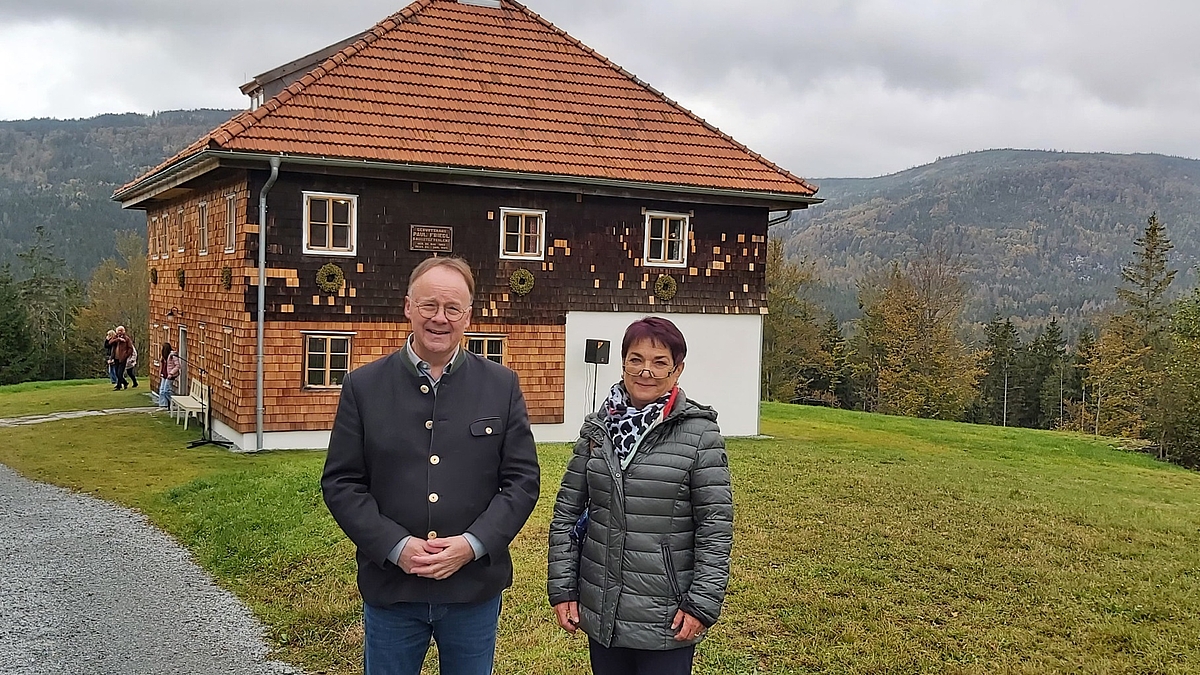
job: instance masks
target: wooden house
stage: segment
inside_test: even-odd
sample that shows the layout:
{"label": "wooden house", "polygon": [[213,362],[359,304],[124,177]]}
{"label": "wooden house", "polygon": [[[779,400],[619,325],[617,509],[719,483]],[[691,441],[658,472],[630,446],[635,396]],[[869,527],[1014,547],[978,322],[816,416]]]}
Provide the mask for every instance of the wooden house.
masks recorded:
{"label": "wooden house", "polygon": [[[727,435],[757,434],[768,214],[818,204],[815,187],[759,156],[526,8],[510,0],[420,0],[359,35],[256,78],[243,87],[253,106],[113,194],[123,207],[147,211],[152,354],[166,341],[176,345],[186,361],[185,379],[202,377],[210,387],[215,431],[245,449],[257,448],[258,264],[261,237],[265,262],[261,433],[264,448],[325,446],[345,372],[399,349],[408,333],[402,305],[409,273],[419,260],[436,253],[463,256],[476,271],[478,287],[466,346],[519,372],[537,438],[544,441],[574,439],[582,420],[619,377],[619,344],[625,325],[649,313],[669,316],[689,339],[688,368],[680,383],[691,397],[716,407]],[[609,364],[585,363],[585,343],[592,338],[613,343]]]}

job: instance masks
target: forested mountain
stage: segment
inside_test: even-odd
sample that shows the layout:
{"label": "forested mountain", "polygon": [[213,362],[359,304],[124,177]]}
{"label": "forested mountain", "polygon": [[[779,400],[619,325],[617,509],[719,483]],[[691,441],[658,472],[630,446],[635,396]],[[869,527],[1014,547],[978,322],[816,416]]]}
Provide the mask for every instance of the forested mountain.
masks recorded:
{"label": "forested mountain", "polygon": [[810,260],[821,283],[812,298],[846,320],[857,316],[856,288],[860,279],[897,261],[903,263],[930,251],[947,251],[962,263],[969,289],[966,319],[985,323],[997,312],[1012,319],[1020,330],[1057,316],[1065,326],[1075,325],[1113,299],[1121,266],[1131,260],[1149,215],[1156,211],[1175,247],[1171,257],[1172,267],[1181,270],[1174,287],[1181,291],[1196,285],[1195,267],[1200,257],[1200,161],[1157,155],[1126,155],[1009,150],[990,150],[941,159],[931,164],[875,179],[817,179],[825,204],[795,213],[789,221],[773,229],[772,236],[783,238],[788,258]]}
{"label": "forested mountain", "polygon": [[110,199],[113,190],[168,157],[233,115],[235,111],[199,110],[164,112],[148,116],[135,114],[104,115],[84,120],[60,120],[44,119],[0,122],[0,265],[16,262],[16,256],[32,242],[36,225],[43,225],[55,247],[55,253],[65,259],[71,275],[85,281],[101,259],[115,255],[115,231],[124,230],[145,231],[144,213],[124,211]]}
{"label": "forested mountain", "polygon": [[[812,298],[844,320],[858,316],[857,285],[864,276],[937,249],[959,256],[970,290],[966,319],[982,324],[998,311],[1022,329],[1056,315],[1068,327],[1111,300],[1121,265],[1128,261],[1149,214],[1157,211],[1175,248],[1171,262],[1181,271],[1174,287],[1181,290],[1195,286],[1195,266],[1200,258],[1200,161],[1156,155],[1118,155],[1009,150],[990,150],[942,159],[928,165],[875,179],[817,179],[825,204],[793,214],[792,220],[773,229],[771,235],[783,239],[788,257],[812,261],[820,283]],[[124,211],[109,198],[113,190],[231,117],[237,111],[197,110],[101,116],[83,120],[36,120],[0,122],[0,264],[13,261],[30,244],[36,225],[43,225],[71,274],[83,281],[101,259],[115,255],[115,230],[145,230],[142,213]]]}

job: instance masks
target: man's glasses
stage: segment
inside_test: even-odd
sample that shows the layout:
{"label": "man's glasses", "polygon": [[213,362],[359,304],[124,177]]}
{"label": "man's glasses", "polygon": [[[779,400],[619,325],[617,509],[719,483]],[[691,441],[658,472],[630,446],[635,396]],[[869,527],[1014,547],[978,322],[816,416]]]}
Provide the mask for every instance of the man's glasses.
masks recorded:
{"label": "man's glasses", "polygon": [[648,372],[650,378],[658,380],[666,379],[675,372],[678,366],[652,365],[648,365],[639,359],[632,359],[624,362],[623,367],[625,373],[635,377],[639,377]]}
{"label": "man's glasses", "polygon": [[456,322],[463,318],[468,312],[471,306],[461,308],[455,305],[439,305],[436,303],[427,302],[417,304],[417,308],[420,315],[426,319],[433,319],[438,313],[440,309],[443,312],[448,322]]}

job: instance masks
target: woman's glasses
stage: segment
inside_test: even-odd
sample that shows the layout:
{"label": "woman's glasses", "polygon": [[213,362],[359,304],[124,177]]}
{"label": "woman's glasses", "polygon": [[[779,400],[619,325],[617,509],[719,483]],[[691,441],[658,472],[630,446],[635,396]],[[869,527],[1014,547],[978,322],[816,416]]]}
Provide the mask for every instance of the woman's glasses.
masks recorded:
{"label": "woman's glasses", "polygon": [[624,362],[623,367],[624,372],[635,377],[639,377],[648,372],[650,378],[658,380],[667,379],[678,367],[656,364],[652,365],[648,365],[639,359],[631,359]]}

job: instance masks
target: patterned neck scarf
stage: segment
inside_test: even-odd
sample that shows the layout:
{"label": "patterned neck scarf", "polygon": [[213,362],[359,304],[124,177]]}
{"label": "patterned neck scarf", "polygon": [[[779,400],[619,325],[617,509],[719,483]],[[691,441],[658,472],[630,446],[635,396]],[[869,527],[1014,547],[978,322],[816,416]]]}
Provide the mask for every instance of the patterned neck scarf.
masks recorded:
{"label": "patterned neck scarf", "polygon": [[633,407],[628,394],[622,382],[617,382],[612,388],[604,407],[606,425],[622,470],[627,468],[636,450],[651,428],[663,420],[669,411],[669,404],[673,402],[677,389],[673,388],[654,401],[640,409]]}

